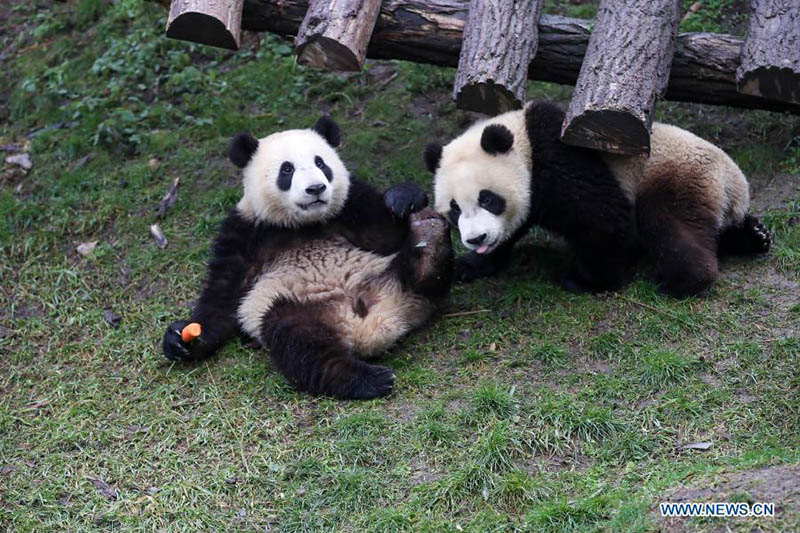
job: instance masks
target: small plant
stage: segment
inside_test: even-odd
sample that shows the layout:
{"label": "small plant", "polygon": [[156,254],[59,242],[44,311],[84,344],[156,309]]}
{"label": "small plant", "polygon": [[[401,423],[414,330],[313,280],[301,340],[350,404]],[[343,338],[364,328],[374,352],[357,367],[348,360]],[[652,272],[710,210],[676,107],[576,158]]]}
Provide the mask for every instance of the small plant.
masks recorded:
{"label": "small plant", "polygon": [[499,418],[504,418],[510,415],[514,406],[513,397],[513,391],[494,383],[490,383],[479,386],[473,393],[471,404],[473,413],[479,417],[484,417],[488,415],[493,415]]}
{"label": "small plant", "polygon": [[648,351],[641,357],[640,378],[643,384],[654,389],[658,389],[686,381],[690,378],[690,376],[701,364],[698,360],[681,356],[669,350],[654,349]]}

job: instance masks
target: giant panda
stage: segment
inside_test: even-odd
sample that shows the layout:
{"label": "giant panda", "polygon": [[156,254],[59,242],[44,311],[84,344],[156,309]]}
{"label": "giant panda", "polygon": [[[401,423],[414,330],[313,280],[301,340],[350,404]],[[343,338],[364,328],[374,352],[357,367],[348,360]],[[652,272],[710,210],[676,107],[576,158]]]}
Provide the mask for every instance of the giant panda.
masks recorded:
{"label": "giant panda", "polygon": [[748,213],[749,199],[748,182],[739,168],[721,149],[683,129],[660,123],[652,124],[650,157],[614,155],[567,145],[559,141],[564,112],[554,104],[540,101],[477,123],[443,147],[433,142],[425,148],[426,167],[434,174],[435,208],[459,230],[463,244],[471,251],[456,260],[455,277],[463,282],[496,273],[508,263],[515,243],[535,224],[562,235],[572,248],[574,260],[557,278],[562,286],[575,292],[615,290],[625,283],[637,259],[647,252],[654,262],[659,289],[678,298],[704,293],[717,277],[719,253],[754,254],[768,252],[771,236],[757,218]]}
{"label": "giant panda", "polygon": [[339,128],[329,117],[322,117],[312,129],[288,130],[257,139],[249,134],[238,134],[230,144],[229,156],[233,163],[242,168],[244,190],[241,199],[223,222],[214,243],[205,283],[190,320],[203,326],[200,337],[185,343],[180,333],[189,320],[170,323],[163,338],[163,354],[171,360],[194,361],[208,358],[238,332],[258,340],[268,351],[276,367],[296,387],[310,393],[344,398],[365,399],[387,395],[393,389],[394,375],[390,369],[361,360],[378,354],[430,317],[436,301],[447,292],[453,263],[448,223],[427,205],[427,195],[415,184],[396,185],[383,193],[351,176],[334,148],[339,144]]}

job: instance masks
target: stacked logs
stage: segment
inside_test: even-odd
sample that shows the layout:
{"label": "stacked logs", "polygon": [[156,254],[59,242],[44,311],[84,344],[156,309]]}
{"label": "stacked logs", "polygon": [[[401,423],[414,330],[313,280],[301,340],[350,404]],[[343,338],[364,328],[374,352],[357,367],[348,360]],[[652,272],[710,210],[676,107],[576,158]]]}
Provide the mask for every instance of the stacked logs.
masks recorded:
{"label": "stacked logs", "polygon": [[[524,99],[524,78],[577,85],[563,131],[564,142],[621,153],[646,153],[649,145],[649,128],[657,98],[800,113],[800,7],[795,0],[750,0],[753,13],[746,41],[730,35],[703,33],[674,34],[680,17],[680,1],[603,0],[592,32],[592,21],[540,15],[541,0],[382,0],[243,0],[241,28],[295,36],[299,62],[325,68],[351,70],[360,68],[365,58],[400,59],[457,67],[454,97],[461,107],[495,113],[518,107]],[[172,0],[171,14],[177,4],[236,5],[240,0]],[[235,24],[227,25],[218,17],[226,32],[235,35]],[[221,41],[204,36],[204,41],[195,33],[190,40],[198,42]]]}

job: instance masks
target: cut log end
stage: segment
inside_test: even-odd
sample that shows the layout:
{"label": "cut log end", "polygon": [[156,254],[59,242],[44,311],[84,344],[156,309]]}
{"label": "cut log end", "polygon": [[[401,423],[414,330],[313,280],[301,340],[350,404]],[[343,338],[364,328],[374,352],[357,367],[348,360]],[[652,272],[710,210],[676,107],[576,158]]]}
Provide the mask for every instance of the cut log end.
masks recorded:
{"label": "cut log end", "polygon": [[738,89],[741,93],[800,105],[800,73],[791,68],[761,67],[747,73],[738,80]]}
{"label": "cut log end", "polygon": [[226,26],[218,19],[208,14],[196,12],[185,12],[176,17],[168,26],[166,33],[167,37],[182,40],[233,50],[238,50],[240,45],[240,36],[232,34]]}
{"label": "cut log end", "polygon": [[587,111],[564,125],[561,138],[566,144],[594,149],[612,153],[632,155],[641,154],[650,154],[650,137],[648,129],[642,121],[628,113],[619,111]]}
{"label": "cut log end", "polygon": [[455,98],[457,107],[461,109],[493,115],[521,108],[523,103],[515,94],[503,85],[497,84],[490,80],[486,82],[476,83],[464,85],[457,91]]}
{"label": "cut log end", "polygon": [[297,60],[299,64],[330,70],[341,71],[359,71],[362,65],[363,59],[360,61],[358,57],[348,48],[337,41],[323,36],[318,36],[308,40],[296,48]]}

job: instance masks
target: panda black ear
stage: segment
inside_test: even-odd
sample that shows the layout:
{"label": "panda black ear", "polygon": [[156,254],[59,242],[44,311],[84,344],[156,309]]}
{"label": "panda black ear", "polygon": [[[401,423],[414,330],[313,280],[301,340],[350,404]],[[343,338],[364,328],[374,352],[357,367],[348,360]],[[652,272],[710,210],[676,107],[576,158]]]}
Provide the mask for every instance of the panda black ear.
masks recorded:
{"label": "panda black ear", "polygon": [[509,151],[513,145],[514,137],[510,130],[504,126],[499,124],[493,124],[485,127],[481,139],[481,146],[488,154],[495,155],[501,153],[505,153]]}
{"label": "panda black ear", "polygon": [[328,116],[321,116],[312,129],[323,137],[333,147],[337,147],[340,143],[340,127]]}
{"label": "panda black ear", "polygon": [[259,144],[258,140],[248,133],[239,133],[232,139],[229,149],[229,158],[237,167],[244,168],[249,163]]}
{"label": "panda black ear", "polygon": [[437,143],[427,143],[424,152],[424,157],[426,168],[434,174],[439,166],[442,155],[442,146]]}

